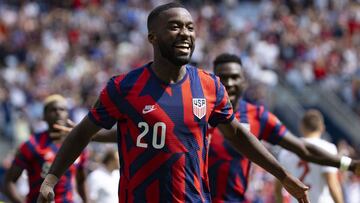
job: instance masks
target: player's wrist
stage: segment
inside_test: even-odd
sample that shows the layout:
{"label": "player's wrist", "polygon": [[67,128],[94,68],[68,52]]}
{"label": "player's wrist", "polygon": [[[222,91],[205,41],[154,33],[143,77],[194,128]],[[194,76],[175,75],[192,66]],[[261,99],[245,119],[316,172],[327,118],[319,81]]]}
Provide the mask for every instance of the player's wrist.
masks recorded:
{"label": "player's wrist", "polygon": [[339,167],[340,171],[344,171],[351,170],[352,167],[354,167],[352,164],[352,160],[351,158],[346,156],[342,156],[340,159],[340,165]]}
{"label": "player's wrist", "polygon": [[53,188],[54,188],[54,187],[57,183],[59,179],[55,175],[51,174],[47,174],[45,178],[43,183]]}

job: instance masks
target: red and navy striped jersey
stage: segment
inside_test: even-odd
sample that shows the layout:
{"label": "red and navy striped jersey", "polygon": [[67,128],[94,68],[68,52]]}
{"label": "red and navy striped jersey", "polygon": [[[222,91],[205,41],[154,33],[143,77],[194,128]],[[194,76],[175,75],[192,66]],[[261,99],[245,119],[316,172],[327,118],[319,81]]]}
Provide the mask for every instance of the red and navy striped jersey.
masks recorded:
{"label": "red and navy striped jersey", "polygon": [[208,141],[207,124],[215,126],[219,123],[230,122],[234,117],[232,108],[224,87],[216,76],[191,66],[186,65],[186,74],[181,81],[173,84],[166,84],[157,77],[152,70],[149,64],[125,74],[113,77],[102,91],[96,106],[90,111],[88,115],[97,125],[109,129],[117,122],[118,136],[118,144],[121,170],[121,175],[119,187],[119,202],[210,202],[210,196],[207,169]]}
{"label": "red and navy striped jersey", "polygon": [[[233,148],[230,143],[224,139],[220,131],[212,128],[209,157],[209,173],[211,193],[213,202],[244,202],[245,198],[244,194],[248,184],[248,179],[250,168],[250,160],[244,157]],[[256,106],[246,102],[244,100],[240,100],[238,109],[235,116],[246,129],[247,129],[260,140],[264,140],[273,144],[277,144],[286,133],[287,129],[277,118],[276,116],[264,109],[264,106]]]}
{"label": "red and navy striped jersey", "polygon": [[[55,158],[56,154],[60,148],[60,144],[55,144],[49,136],[49,133],[46,131],[41,133],[30,136],[30,139],[22,144],[19,149],[19,153],[17,155],[14,160],[14,164],[19,167],[27,171],[28,177],[29,189],[29,193],[26,198],[26,203],[36,203],[38,197],[41,184],[49,170],[51,165]],[[86,153],[83,153],[70,167],[60,179],[54,189],[55,195],[55,203],[64,203],[73,202],[74,184],[73,186],[76,170],[83,168],[87,159]]]}

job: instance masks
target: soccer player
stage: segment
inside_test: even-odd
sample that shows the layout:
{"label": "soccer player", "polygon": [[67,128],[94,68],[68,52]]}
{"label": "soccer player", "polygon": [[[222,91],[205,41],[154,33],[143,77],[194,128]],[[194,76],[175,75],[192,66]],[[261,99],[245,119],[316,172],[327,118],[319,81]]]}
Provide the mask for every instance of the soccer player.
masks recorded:
{"label": "soccer player", "polygon": [[[28,175],[28,180],[30,190],[26,198],[26,202],[31,203],[36,202],[38,196],[41,183],[44,179],[57,153],[67,134],[68,133],[63,133],[54,128],[54,124],[66,125],[68,118],[68,108],[66,100],[63,96],[55,94],[48,97],[44,100],[44,119],[47,123],[49,127],[46,131],[32,135],[31,135],[30,139],[22,144],[17,151],[16,156],[10,168],[5,175],[5,185],[4,189],[6,194],[11,201],[15,203],[25,201],[17,192],[15,184],[18,179],[24,170],[26,170]],[[85,154],[81,154],[79,158],[74,162],[60,179],[57,185],[54,189],[56,203],[67,202],[72,202],[73,198],[74,186],[73,181],[76,179],[77,190],[84,202],[87,202],[87,197],[85,187],[85,178],[84,165],[86,161],[86,157]]]}
{"label": "soccer player", "polygon": [[[338,178],[338,172],[337,168],[318,165],[306,162],[290,153],[286,150],[282,150],[279,155],[279,161],[284,164],[284,166],[295,174],[308,185],[311,189],[309,193],[309,197],[312,203],[344,203],[341,189],[341,185]],[[335,145],[322,139],[321,136],[325,129],[323,117],[319,111],[312,109],[306,112],[301,120],[300,129],[304,137],[304,141],[312,144],[332,154],[337,154],[337,149]],[[278,186],[277,194],[279,201],[282,196]],[[289,202],[296,202],[293,199]]]}
{"label": "soccer player", "polygon": [[238,150],[278,178],[287,190],[301,202],[308,202],[306,192],[308,188],[298,180],[285,171],[256,138],[245,131],[234,117],[232,108],[227,96],[225,89],[216,76],[188,65],[195,46],[195,26],[191,15],[183,6],[177,3],[170,3],[156,7],[148,16],[148,40],[153,45],[154,57],[153,61],[128,73],[113,77],[102,91],[97,102],[86,117],[72,130],[59,151],[53,164],[40,189],[39,202],[49,202],[54,197],[53,188],[66,169],[75,159],[98,131],[102,128],[110,129],[117,122],[121,175],[119,189],[119,202],[210,202],[207,169],[208,135],[207,130],[208,124],[219,127]]}
{"label": "soccer player", "polygon": [[[318,149],[318,147],[302,140],[296,137],[279,121],[277,117],[268,111],[262,106],[257,106],[247,102],[242,99],[242,95],[246,88],[246,80],[241,60],[238,56],[231,54],[225,53],[218,56],[214,61],[214,72],[220,79],[227,91],[235,112],[235,116],[240,122],[243,127],[247,129],[260,140],[264,140],[272,144],[276,144],[294,153],[304,160],[324,165],[339,167],[342,159],[343,162],[350,159],[347,157],[338,157],[334,155]],[[245,194],[248,184],[248,179],[251,161],[236,151],[227,140],[226,141],[218,129],[212,129],[209,156],[209,173],[211,193],[213,202],[246,202]],[[359,160],[354,160],[350,163],[343,163],[353,171],[360,169]]]}

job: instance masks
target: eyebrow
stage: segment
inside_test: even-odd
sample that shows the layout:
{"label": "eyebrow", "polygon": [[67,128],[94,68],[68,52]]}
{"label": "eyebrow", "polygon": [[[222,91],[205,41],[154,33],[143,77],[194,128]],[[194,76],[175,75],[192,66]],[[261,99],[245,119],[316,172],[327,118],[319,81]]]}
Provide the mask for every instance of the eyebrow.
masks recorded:
{"label": "eyebrow", "polygon": [[189,25],[189,24],[193,25],[195,23],[191,21],[189,21],[184,23],[183,21],[179,20],[171,20],[166,23],[168,24],[182,24]]}

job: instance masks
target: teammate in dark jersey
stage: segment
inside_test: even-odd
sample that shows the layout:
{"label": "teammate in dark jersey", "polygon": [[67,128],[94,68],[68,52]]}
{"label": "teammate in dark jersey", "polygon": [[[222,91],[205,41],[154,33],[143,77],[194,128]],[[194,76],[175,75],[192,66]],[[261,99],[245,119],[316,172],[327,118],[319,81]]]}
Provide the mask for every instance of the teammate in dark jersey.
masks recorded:
{"label": "teammate in dark jersey", "polygon": [[[17,190],[15,184],[17,180],[24,170],[26,170],[28,175],[29,192],[26,198],[26,202],[31,203],[35,203],[38,197],[40,186],[45,177],[48,172],[57,152],[66,136],[66,135],[53,128],[54,124],[59,124],[63,125],[67,122],[68,116],[68,111],[65,98],[59,95],[51,95],[45,99],[44,106],[44,120],[48,123],[49,127],[47,131],[32,135],[31,135],[29,140],[25,142],[20,146],[12,165],[8,171],[5,178],[5,191],[11,202],[24,202],[21,196],[17,194]],[[79,158],[70,167],[60,179],[54,190],[56,195],[55,202],[58,203],[73,202],[73,197],[74,187],[73,182],[75,178],[78,191],[84,202],[87,201],[84,181],[85,179],[84,166],[86,159],[85,154],[81,154]]]}
{"label": "teammate in dark jersey", "polygon": [[[241,124],[260,140],[264,140],[272,144],[277,144],[295,153],[304,160],[320,164],[340,167],[340,158],[324,151],[320,151],[316,146],[307,143],[291,134],[275,115],[264,109],[264,107],[250,104],[241,98],[246,86],[246,79],[243,70],[241,59],[235,55],[229,54],[221,54],[214,60],[214,73],[218,76],[228,92],[235,113],[235,117],[239,120]],[[218,129],[211,129],[211,137],[209,157],[209,173],[212,202],[246,202],[245,198],[245,194],[248,183],[248,179],[250,168],[250,160],[243,156],[234,149],[229,142],[224,139],[221,133]],[[359,165],[358,161],[353,160],[350,170],[354,171]]]}
{"label": "teammate in dark jersey", "polygon": [[217,77],[187,64],[190,60],[195,44],[195,29],[191,15],[184,7],[176,3],[170,3],[155,8],[148,17],[148,39],[154,50],[154,61],[126,74],[113,77],[102,91],[96,104],[86,117],[72,130],[62,146],[48,174],[41,187],[39,202],[48,202],[53,197],[53,188],[58,179],[98,131],[102,128],[108,129],[117,123],[119,154],[121,165],[121,175],[119,193],[119,202],[210,202],[210,197],[207,170],[208,135],[207,128],[208,124],[219,127],[234,144],[236,148],[278,178],[290,192],[302,202],[308,202],[306,192],[308,188],[284,170],[258,140],[243,129],[234,117],[231,105],[224,87]]}

